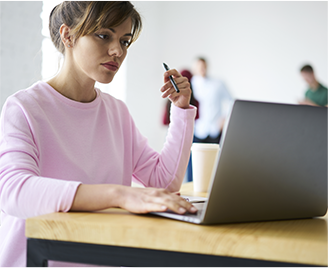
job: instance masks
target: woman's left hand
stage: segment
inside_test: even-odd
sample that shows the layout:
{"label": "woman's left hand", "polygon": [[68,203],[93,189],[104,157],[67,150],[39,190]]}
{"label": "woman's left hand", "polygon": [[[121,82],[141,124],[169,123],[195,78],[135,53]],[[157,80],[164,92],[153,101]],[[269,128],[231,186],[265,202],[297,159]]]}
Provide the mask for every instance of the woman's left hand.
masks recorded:
{"label": "woman's left hand", "polygon": [[[165,72],[164,75],[164,84],[160,91],[163,92],[162,97],[163,98],[164,98],[168,97],[172,103],[176,106],[180,108],[185,109],[189,108],[190,101],[191,95],[190,83],[189,83],[187,78],[182,76],[177,70],[173,69],[170,70]],[[177,93],[172,84],[169,78],[171,74],[176,83],[178,88],[181,92]]]}

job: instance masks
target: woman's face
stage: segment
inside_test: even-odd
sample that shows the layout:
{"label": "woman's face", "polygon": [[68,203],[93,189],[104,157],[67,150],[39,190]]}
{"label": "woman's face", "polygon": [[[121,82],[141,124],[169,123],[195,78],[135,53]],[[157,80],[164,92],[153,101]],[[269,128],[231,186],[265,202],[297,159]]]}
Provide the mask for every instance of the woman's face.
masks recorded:
{"label": "woman's face", "polygon": [[127,54],[127,50],[131,40],[131,19],[128,19],[118,26],[113,28],[105,28],[86,36],[80,37],[74,45],[72,51],[73,66],[77,68],[77,73],[82,73],[93,80],[102,83],[110,83],[113,79],[118,70],[122,64]]}

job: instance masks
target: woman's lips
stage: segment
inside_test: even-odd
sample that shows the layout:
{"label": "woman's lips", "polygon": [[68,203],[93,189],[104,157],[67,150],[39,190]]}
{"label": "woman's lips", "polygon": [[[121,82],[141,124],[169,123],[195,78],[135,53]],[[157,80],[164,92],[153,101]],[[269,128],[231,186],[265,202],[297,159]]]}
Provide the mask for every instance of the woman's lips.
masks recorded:
{"label": "woman's lips", "polygon": [[117,71],[118,67],[118,63],[114,62],[109,62],[101,64],[106,68],[111,71]]}

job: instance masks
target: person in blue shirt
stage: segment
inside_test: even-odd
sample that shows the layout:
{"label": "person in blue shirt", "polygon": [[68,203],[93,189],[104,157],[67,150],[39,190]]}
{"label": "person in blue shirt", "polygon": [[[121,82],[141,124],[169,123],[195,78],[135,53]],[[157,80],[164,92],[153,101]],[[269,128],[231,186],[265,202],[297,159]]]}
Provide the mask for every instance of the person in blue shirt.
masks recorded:
{"label": "person in blue shirt", "polygon": [[193,67],[194,75],[191,80],[191,83],[195,97],[199,103],[199,119],[195,122],[194,135],[194,142],[209,143],[219,143],[224,123],[233,102],[233,99],[225,85],[220,79],[209,77],[207,74],[207,61],[203,58],[198,58]]}
{"label": "person in blue shirt", "polygon": [[[195,121],[194,132],[194,137],[193,142],[198,143],[214,143],[219,144],[224,123],[233,103],[233,99],[225,85],[220,79],[209,77],[207,74],[207,63],[204,57],[200,57],[196,59],[193,68],[193,76],[191,79],[191,84],[195,98],[198,100],[199,104],[198,108],[199,112],[199,118]],[[190,160],[189,162],[187,170],[187,181],[192,181],[192,164]]]}

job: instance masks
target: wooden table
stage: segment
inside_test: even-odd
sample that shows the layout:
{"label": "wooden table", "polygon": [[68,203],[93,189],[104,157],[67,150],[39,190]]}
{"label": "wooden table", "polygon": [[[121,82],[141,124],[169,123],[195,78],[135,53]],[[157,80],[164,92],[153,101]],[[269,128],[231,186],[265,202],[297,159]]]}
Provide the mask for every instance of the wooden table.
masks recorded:
{"label": "wooden table", "polygon": [[[88,213],[54,213],[27,219],[26,224],[26,235],[28,239],[27,266],[47,266],[47,260],[78,262],[110,266],[212,266],[327,266],[327,216],[314,219],[231,224],[203,226],[172,220],[150,215],[136,215],[120,209],[109,209],[101,211]],[[195,195],[192,190],[192,184],[188,183],[182,186],[182,194]],[[197,194],[202,197],[207,194]]]}

